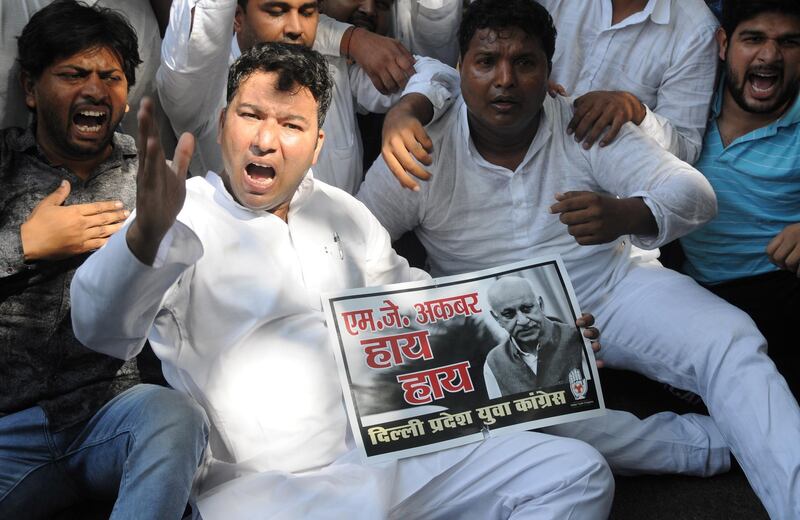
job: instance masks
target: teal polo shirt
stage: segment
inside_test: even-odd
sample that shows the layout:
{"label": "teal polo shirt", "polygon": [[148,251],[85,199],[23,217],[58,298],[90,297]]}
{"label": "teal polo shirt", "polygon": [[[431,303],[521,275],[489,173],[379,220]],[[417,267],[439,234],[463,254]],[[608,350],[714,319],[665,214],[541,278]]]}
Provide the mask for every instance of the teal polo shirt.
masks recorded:
{"label": "teal polo shirt", "polygon": [[694,166],[710,181],[718,200],[719,214],[706,225],[681,239],[687,259],[684,265],[685,272],[702,283],[713,284],[774,271],[779,269],[768,260],[765,250],[770,241],[788,225],[800,222],[800,123],[800,95],[783,116],[769,125],[742,136],[724,148],[717,124],[722,102],[722,84],[712,104],[712,116],[706,133],[700,158]]}

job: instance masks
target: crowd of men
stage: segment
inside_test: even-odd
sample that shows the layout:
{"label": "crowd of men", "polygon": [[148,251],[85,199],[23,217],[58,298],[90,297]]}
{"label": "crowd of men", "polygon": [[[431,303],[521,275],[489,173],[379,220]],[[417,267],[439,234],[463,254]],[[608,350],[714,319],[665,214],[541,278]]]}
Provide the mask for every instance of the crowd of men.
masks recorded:
{"label": "crowd of men", "polygon": [[[0,518],[46,517],[87,499],[113,501],[112,518],[240,518],[607,518],[617,474],[713,475],[727,471],[734,456],[771,519],[800,519],[800,359],[790,326],[800,293],[800,3],[786,0],[560,0],[154,0],[126,1],[25,0],[0,5],[0,38],[4,43],[0,88],[0,499]],[[471,272],[548,254],[561,254],[582,307],[594,314],[575,321],[588,339],[602,338],[599,360],[701,396],[710,414],[659,413],[643,419],[616,409],[602,416],[380,464],[364,464],[354,447],[319,295],[327,292]],[[575,327],[550,319],[531,285],[500,277],[488,294],[493,318],[509,334],[493,344],[482,367],[489,398],[567,381],[582,365]],[[381,157],[365,157],[357,113],[384,113]],[[405,233],[415,233],[426,258],[425,270],[414,268],[391,247]],[[669,270],[657,260],[659,247],[682,248],[682,258]]]}

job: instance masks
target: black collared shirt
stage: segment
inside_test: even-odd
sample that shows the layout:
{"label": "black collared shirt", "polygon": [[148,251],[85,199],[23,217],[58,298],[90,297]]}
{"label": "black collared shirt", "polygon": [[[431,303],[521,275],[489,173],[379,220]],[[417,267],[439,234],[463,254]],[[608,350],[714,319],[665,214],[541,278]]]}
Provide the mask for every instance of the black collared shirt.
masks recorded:
{"label": "black collared shirt", "polygon": [[93,352],[80,344],[73,334],[70,315],[69,286],[75,271],[88,255],[81,255],[59,261],[24,262],[19,227],[27,220],[35,206],[47,195],[56,190],[62,180],[70,181],[71,191],[65,205],[121,199],[126,209],[132,210],[135,202],[137,159],[135,144],[130,136],[114,134],[112,153],[85,182],[66,168],[51,166],[36,144],[33,127],[0,129],[0,417],[38,405],[45,409],[51,429],[57,431],[89,418],[107,401],[140,381],[136,360],[126,362]]}

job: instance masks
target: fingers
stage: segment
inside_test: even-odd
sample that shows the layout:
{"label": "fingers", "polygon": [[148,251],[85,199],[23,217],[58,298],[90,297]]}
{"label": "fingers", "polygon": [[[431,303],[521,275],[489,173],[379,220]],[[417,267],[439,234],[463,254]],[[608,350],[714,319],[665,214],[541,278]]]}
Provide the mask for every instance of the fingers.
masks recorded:
{"label": "fingers", "polygon": [[570,192],[562,193],[558,193],[554,196],[558,202],[550,207],[549,210],[551,214],[558,214],[580,210],[587,208],[589,203],[586,196],[592,193],[579,191],[574,192]]}
{"label": "fingers", "polygon": [[386,67],[392,83],[398,87],[390,92],[398,90],[405,87],[410,77],[416,72],[413,66],[414,61],[412,55],[397,41],[397,52],[393,62]]}
{"label": "fingers", "polygon": [[595,320],[593,315],[589,313],[583,313],[576,321],[576,325],[579,327],[590,327],[594,324]]}
{"label": "fingers", "polygon": [[583,148],[589,150],[599,138],[614,121],[614,117],[612,114],[605,112],[601,112],[600,116],[596,120],[592,126],[588,131],[583,143]]}
{"label": "fingers", "polygon": [[591,341],[595,341],[599,340],[600,336],[600,332],[598,328],[594,327],[586,327],[583,332],[583,336]]}
{"label": "fingers", "polygon": [[147,154],[147,148],[146,144],[150,134],[150,128],[152,125],[152,101],[148,98],[143,98],[140,103],[139,110],[137,114],[138,130],[137,146],[139,159],[139,171],[141,172],[146,164]]}
{"label": "fingers", "polygon": [[123,203],[120,201],[102,201],[98,202],[80,204],[73,206],[81,216],[88,216],[111,212],[115,212],[123,208]]}
{"label": "fingers", "polygon": [[194,136],[190,133],[187,132],[182,134],[177,144],[173,158],[173,168],[179,179],[185,180],[187,176],[192,155],[194,151],[195,143]]}
{"label": "fingers", "polygon": [[599,143],[602,148],[613,142],[616,138],[623,125],[627,122],[623,117],[617,115],[613,120],[609,126],[607,131],[604,137]]}
{"label": "fingers", "polygon": [[559,95],[563,96],[567,96],[566,88],[562,85],[548,80],[548,94],[554,98]]}
{"label": "fingers", "polygon": [[419,191],[420,189],[418,183],[408,174],[403,166],[392,152],[387,150],[385,146],[382,151],[382,155],[387,166],[398,181],[404,188],[414,191]]}
{"label": "fingers", "polygon": [[110,211],[87,216],[85,221],[87,228],[99,227],[122,222],[130,215],[130,211],[126,210],[119,210],[115,211]]}
{"label": "fingers", "polygon": [[416,72],[414,68],[415,59],[413,55],[403,44],[396,40],[394,40],[395,45],[397,50],[397,54],[394,60],[397,64],[404,72],[407,77],[411,76]]}
{"label": "fingers", "polygon": [[[583,141],[593,127],[601,123],[601,118],[604,116],[602,108],[598,107],[593,107],[587,111],[577,120],[575,125],[572,128],[576,142],[580,142]],[[573,119],[578,115],[576,110],[576,115]]]}
{"label": "fingers", "polygon": [[42,199],[39,204],[41,206],[51,205],[52,206],[59,206],[63,204],[70,194],[71,186],[69,182],[65,180],[63,180],[57,189]]}
{"label": "fingers", "polygon": [[788,270],[793,272],[797,272],[798,265],[798,261],[800,261],[800,245],[796,244],[789,240],[782,240],[777,247],[771,256],[770,259],[773,263],[782,269]]}
{"label": "fingers", "polygon": [[110,235],[102,238],[97,238],[85,241],[82,246],[83,252],[87,252],[94,251],[100,248],[107,242]]}
{"label": "fingers", "polygon": [[95,227],[91,228],[87,231],[87,235],[91,237],[91,240],[107,238],[109,237],[122,228],[125,222],[118,222],[118,223]]}

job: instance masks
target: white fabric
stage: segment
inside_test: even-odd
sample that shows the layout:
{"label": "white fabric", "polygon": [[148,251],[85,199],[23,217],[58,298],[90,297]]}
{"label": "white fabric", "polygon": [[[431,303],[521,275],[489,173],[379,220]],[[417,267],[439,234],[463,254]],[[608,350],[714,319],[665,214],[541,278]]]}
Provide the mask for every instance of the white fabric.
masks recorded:
{"label": "white fabric", "polygon": [[600,246],[578,246],[557,217],[548,213],[554,193],[578,189],[642,195],[659,223],[659,238],[646,240],[652,248],[701,224],[715,213],[714,195],[699,174],[628,125],[615,143],[601,150],[585,151],[563,132],[572,112],[569,99],[545,100],[543,118],[525,159],[515,172],[489,164],[475,151],[469,138],[465,108],[461,101],[428,130],[438,153],[431,170],[433,177],[416,193],[402,189],[380,160],[373,165],[358,195],[394,236],[413,228],[426,248],[436,275],[471,271],[551,253],[561,253],[582,308],[593,312],[604,333],[602,357],[610,367],[633,369],[649,377],[699,394],[707,405],[712,417],[660,413],[641,422],[623,412],[542,430],[587,441],[605,456],[615,471],[637,472],[645,460],[661,471],[679,471],[687,467],[698,474],[725,466],[719,448],[722,441],[731,449],[772,518],[799,518],[800,510],[800,411],[786,384],[765,353],[765,341],[747,315],[703,289],[688,278],[661,267],[657,261],[638,259],[625,238]]}
{"label": "white fabric", "polygon": [[380,465],[364,465],[357,463],[353,451],[334,464],[318,471],[296,474],[268,472],[243,477],[206,495],[198,504],[204,518],[294,520],[307,518],[317,520],[339,520],[344,518],[409,520],[414,519],[468,520],[521,519],[540,520],[583,519],[603,519],[607,517],[613,496],[613,480],[604,462],[595,451],[583,443],[536,433],[525,432],[520,434],[491,438],[482,442]]}
{"label": "white fabric", "polygon": [[392,24],[391,35],[396,38],[413,53],[434,58],[453,67],[458,63],[459,54],[458,37],[458,30],[462,15],[463,7],[463,0],[395,0],[392,6]]}
{"label": "white fabric", "polygon": [[[375,162],[358,195],[372,210],[394,239],[414,227],[427,252],[433,276],[461,273],[541,255],[560,253],[567,263],[581,303],[586,308],[592,308],[605,289],[625,273],[631,263],[630,244],[651,249],[681,236],[711,218],[716,212],[715,197],[709,184],[700,173],[660,148],[630,124],[624,126],[614,146],[584,150],[564,131],[572,115],[571,99],[546,97],[539,130],[522,162],[515,172],[489,163],[478,154],[470,140],[465,105],[461,97],[448,112],[426,128],[434,143],[433,181],[423,184],[419,194],[403,189],[390,174],[381,157]],[[655,216],[659,231],[657,236],[624,237],[607,244],[588,247],[580,246],[566,232],[557,215],[550,214],[546,209],[555,203],[555,193],[577,190],[597,191],[625,197],[642,197]]]}
{"label": "white fabric", "polygon": [[[0,3],[0,43],[2,47],[0,54],[0,74],[4,78],[0,85],[0,128],[27,126],[30,113],[25,104],[23,91],[18,82],[19,67],[15,61],[17,57],[17,38],[32,15],[46,5],[50,4],[53,0],[15,0]],[[142,63],[136,68],[136,83],[128,94],[129,113],[124,116],[121,126],[124,133],[136,136],[138,127],[136,116],[140,100],[143,96],[156,97],[155,74],[159,61],[159,51],[161,40],[157,21],[148,0],[86,0],[85,4],[110,8],[121,12],[136,31],[138,39],[138,50]]]}
{"label": "white fabric", "polygon": [[[192,395],[206,410],[212,425],[209,464],[200,472],[199,509],[204,518],[261,517],[300,518],[344,518],[365,511],[365,518],[384,518],[393,507],[418,517],[431,506],[436,511],[479,508],[497,518],[506,517],[515,508],[519,518],[600,518],[609,510],[612,484],[605,464],[595,451],[583,444],[540,436],[521,435],[379,467],[361,466],[348,446],[346,420],[338,376],[320,304],[320,292],[413,279],[426,275],[413,269],[389,247],[389,237],[364,206],[350,196],[307,175],[291,203],[287,223],[267,212],[252,212],[235,203],[216,174],[209,172],[206,177],[188,180],[186,202],[159,253],[159,266],[145,267],[128,251],[124,228],[82,266],[71,285],[74,331],[84,344],[109,355],[128,359],[140,350],[146,335],[162,362],[165,377],[174,388]],[[515,461],[485,482],[475,483],[476,469],[502,457]],[[430,497],[420,488],[429,482],[443,491]],[[499,490],[490,501],[491,489]]]}
{"label": "white fabric", "polygon": [[[236,0],[177,0],[172,5],[169,24],[162,47],[162,62],[157,74],[159,97],[177,135],[188,130],[196,136],[197,143],[192,171],[222,171],[221,151],[216,142],[220,111],[224,107],[228,65],[238,56],[235,38],[231,39]],[[343,57],[327,56],[334,83],[333,98],[323,126],[327,136],[314,171],[316,178],[354,194],[363,178],[362,145],[356,119],[356,108],[361,107],[372,112],[385,113],[402,95],[413,92],[425,95],[433,103],[435,116],[449,105],[458,90],[458,76],[453,70],[430,59],[419,58],[415,66],[418,73],[412,76],[403,92],[387,96],[380,94],[362,69],[356,65],[349,66]]]}
{"label": "white fabric", "polygon": [[[391,22],[388,36],[395,38],[414,54],[433,58],[452,67],[456,66],[459,57],[458,30],[463,10],[463,0],[394,0],[391,7]],[[328,56],[339,56],[341,35],[352,25],[321,15],[314,49]]]}
{"label": "white fabric", "polygon": [[553,15],[558,33],[551,79],[565,86],[569,95],[576,97],[591,91],[602,90],[630,91],[648,107],[647,114],[640,127],[664,147],[683,160],[694,162],[699,155],[710,106],[717,70],[717,45],[714,35],[718,22],[703,0],[649,0],[644,10],[612,26],[612,0],[539,0]]}

